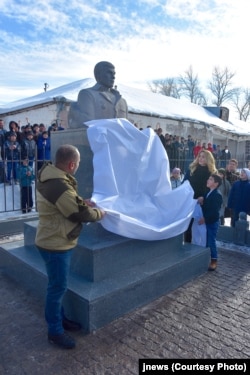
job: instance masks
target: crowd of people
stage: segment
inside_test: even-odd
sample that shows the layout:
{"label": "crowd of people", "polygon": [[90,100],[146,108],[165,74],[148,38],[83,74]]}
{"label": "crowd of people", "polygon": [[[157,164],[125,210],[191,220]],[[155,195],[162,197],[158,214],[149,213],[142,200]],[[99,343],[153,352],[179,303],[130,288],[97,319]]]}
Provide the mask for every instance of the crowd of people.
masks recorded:
{"label": "crowd of people", "polygon": [[21,198],[21,207],[23,213],[30,212],[33,206],[32,191],[32,184],[35,178],[35,174],[42,166],[45,162],[51,160],[51,152],[50,135],[52,131],[62,130],[64,129],[55,122],[47,128],[43,123],[38,124],[36,123],[32,125],[28,122],[26,125],[20,126],[16,121],[10,120],[7,130],[4,125],[4,121],[0,118],[0,183],[4,183],[7,185],[20,184]]}
{"label": "crowd of people", "polygon": [[161,127],[155,130],[158,135],[167,153],[169,161],[171,173],[170,178],[172,189],[178,188],[184,182],[188,180],[194,191],[193,198],[197,200],[197,207],[186,231],[184,235],[185,242],[197,244],[210,248],[211,256],[211,261],[208,269],[213,272],[217,267],[217,253],[216,238],[219,226],[225,224],[225,218],[229,218],[231,227],[235,227],[241,218],[250,215],[250,163],[249,158],[246,158],[247,163],[247,168],[238,169],[238,161],[232,157],[231,153],[227,145],[222,150],[220,145],[196,141],[189,135],[187,139],[179,136],[173,136],[167,132],[164,137]]}
{"label": "crowd of people", "polygon": [[166,150],[169,160],[170,164],[170,168],[172,171],[174,167],[180,168],[182,174],[184,174],[188,169],[191,162],[197,157],[198,153],[202,150],[207,150],[211,152],[215,160],[217,168],[225,168],[227,163],[232,157],[231,153],[227,145],[223,148],[219,145],[213,144],[210,142],[202,142],[198,140],[194,140],[191,135],[188,135],[187,139],[176,135],[172,135],[168,133],[164,135],[161,127],[155,130],[160,138],[163,145]]}
{"label": "crowd of people", "polygon": [[[194,196],[201,208],[202,213],[197,225],[206,225],[207,243],[211,251],[211,260],[210,269],[214,270],[217,265],[216,235],[219,225],[225,225],[225,218],[230,218],[232,228],[239,218],[241,211],[250,214],[250,165],[239,172],[238,167],[238,161],[232,158],[227,145],[221,150],[220,146],[193,140],[190,134],[187,139],[166,133],[164,137],[161,127],[156,130],[169,159],[171,174],[170,179],[173,190],[188,180],[194,191]],[[33,206],[32,191],[32,184],[35,178],[35,172],[39,171],[44,163],[50,160],[50,136],[52,131],[64,130],[54,122],[47,130],[44,124],[25,125],[21,127],[14,121],[9,121],[9,128],[5,130],[3,120],[0,119],[0,126],[1,168],[0,181],[9,184],[20,184],[21,196],[21,207],[23,213],[30,212]],[[194,217],[190,223],[188,228],[184,235],[186,242],[192,242],[194,234]]]}
{"label": "crowd of people", "polygon": [[194,199],[197,199],[197,203],[200,208],[200,214],[195,222],[195,215],[191,220],[187,229],[184,235],[185,242],[196,243],[194,237],[198,235],[200,240],[202,227],[205,231],[205,238],[203,246],[209,247],[211,254],[211,261],[208,269],[213,272],[217,267],[217,253],[216,238],[219,226],[225,224],[225,218],[230,218],[230,223],[232,227],[236,227],[236,224],[244,212],[245,217],[250,214],[250,165],[246,168],[242,168],[239,173],[238,167],[238,160],[230,158],[226,164],[225,168],[217,167],[217,160],[212,152],[204,148],[201,148],[190,164],[182,180],[180,168],[174,167],[172,171],[170,180],[173,190],[188,180],[194,191]]}

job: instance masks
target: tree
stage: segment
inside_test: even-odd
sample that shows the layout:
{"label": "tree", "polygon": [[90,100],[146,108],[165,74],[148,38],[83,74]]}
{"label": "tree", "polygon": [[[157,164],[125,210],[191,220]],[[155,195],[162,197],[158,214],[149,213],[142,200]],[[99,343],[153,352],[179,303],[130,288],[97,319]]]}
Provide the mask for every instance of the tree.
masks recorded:
{"label": "tree", "polygon": [[179,88],[178,87],[177,80],[174,78],[165,78],[167,79],[157,80],[152,81],[152,83],[148,83],[148,85],[151,91],[155,93],[158,93],[163,95],[172,97],[176,98],[180,98]]}
{"label": "tree", "polygon": [[199,87],[200,83],[199,82],[198,75],[194,75],[193,69],[191,65],[185,72],[184,76],[181,75],[178,80],[179,81],[180,89],[181,94],[190,99],[191,102],[197,104],[202,105],[206,105],[207,101],[204,94],[202,92]]}
{"label": "tree", "polygon": [[226,66],[223,71],[218,67],[217,66],[213,68],[212,77],[211,81],[209,81],[208,86],[212,93],[215,97],[211,102],[217,106],[221,106],[224,102],[228,101],[232,101],[232,100],[234,96],[238,92],[238,88],[230,88],[232,85],[232,80],[235,75],[235,73],[229,71],[229,70]]}
{"label": "tree", "polygon": [[233,96],[232,100],[233,104],[239,115],[239,119],[245,121],[247,121],[250,115],[250,88],[244,89],[239,88],[238,90]]}

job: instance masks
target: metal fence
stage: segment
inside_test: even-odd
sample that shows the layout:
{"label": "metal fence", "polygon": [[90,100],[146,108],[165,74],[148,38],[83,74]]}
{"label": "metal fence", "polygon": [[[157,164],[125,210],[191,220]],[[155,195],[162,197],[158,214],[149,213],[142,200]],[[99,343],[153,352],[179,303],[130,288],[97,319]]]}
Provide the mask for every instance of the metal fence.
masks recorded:
{"label": "metal fence", "polygon": [[[14,160],[11,162],[16,163],[17,171],[17,175],[16,182],[14,177],[12,176],[10,182],[7,178],[7,161],[2,160],[0,163],[0,168],[2,179],[0,179],[0,214],[18,212],[22,211],[21,200],[21,189],[18,172],[23,160]],[[36,183],[38,170],[41,168],[43,161],[39,161],[35,159],[32,163],[32,165],[35,177],[31,185],[32,193],[33,203],[32,212],[36,211]],[[182,176],[188,169],[189,165],[193,160],[175,159],[170,159],[169,161],[170,169],[170,173],[172,168],[177,167],[181,169]],[[239,170],[240,168],[247,167],[248,161],[244,159],[240,160],[236,158],[238,161]],[[222,164],[217,162],[217,168],[221,168]]]}
{"label": "metal fence", "polygon": [[[0,163],[0,170],[1,174],[0,185],[0,193],[1,197],[0,202],[0,214],[6,213],[7,217],[10,213],[22,211],[22,194],[27,194],[26,203],[27,201],[27,212],[36,211],[36,199],[35,195],[38,166],[38,162],[35,160],[30,162],[30,167],[32,164],[33,176],[34,174],[33,180],[28,183],[24,183],[22,178],[22,184],[20,178],[21,166],[24,160],[11,160],[5,161],[1,160]],[[30,200],[29,189],[31,191],[32,197]],[[7,178],[11,170],[11,177]]]}

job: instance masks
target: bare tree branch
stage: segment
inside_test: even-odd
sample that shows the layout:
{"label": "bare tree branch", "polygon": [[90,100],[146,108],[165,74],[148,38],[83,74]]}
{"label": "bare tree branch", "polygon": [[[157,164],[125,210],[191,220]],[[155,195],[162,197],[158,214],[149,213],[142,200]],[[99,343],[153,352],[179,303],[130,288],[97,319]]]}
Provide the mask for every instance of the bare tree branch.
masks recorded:
{"label": "bare tree branch", "polygon": [[228,68],[226,66],[223,71],[219,67],[215,66],[213,71],[212,74],[212,78],[208,83],[208,88],[211,90],[212,94],[216,97],[211,102],[217,106],[221,106],[224,102],[232,100],[232,99],[236,93],[237,95],[238,88],[230,88],[232,85],[232,80],[235,75],[235,73],[230,72]]}

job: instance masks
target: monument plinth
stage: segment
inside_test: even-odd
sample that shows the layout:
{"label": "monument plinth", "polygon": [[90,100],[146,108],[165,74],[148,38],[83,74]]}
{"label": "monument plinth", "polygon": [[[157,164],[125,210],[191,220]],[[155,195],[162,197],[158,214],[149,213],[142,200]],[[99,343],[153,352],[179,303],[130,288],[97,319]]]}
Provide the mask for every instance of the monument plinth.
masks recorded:
{"label": "monument plinth", "polygon": [[[68,288],[64,305],[68,316],[80,322],[86,331],[90,332],[135,309],[148,303],[206,272],[210,259],[210,249],[189,244],[183,244],[183,236],[181,235],[165,240],[151,241],[134,240],[114,234],[104,229],[100,223],[92,223],[88,225],[85,224],[76,248],[73,252]],[[47,279],[44,264],[34,244],[37,222],[25,223],[24,236],[24,241],[6,244],[0,248],[1,265],[8,274],[17,280],[20,284],[44,298],[47,285]],[[58,146],[66,143],[74,145],[79,149],[81,156],[81,162],[76,177],[78,181],[80,195],[85,198],[90,198],[93,190],[93,168],[92,161],[93,157],[87,138],[86,127],[75,129],[65,130],[52,133],[52,158]]]}

